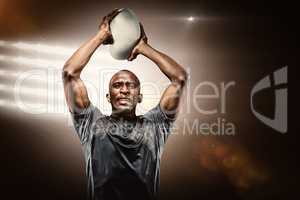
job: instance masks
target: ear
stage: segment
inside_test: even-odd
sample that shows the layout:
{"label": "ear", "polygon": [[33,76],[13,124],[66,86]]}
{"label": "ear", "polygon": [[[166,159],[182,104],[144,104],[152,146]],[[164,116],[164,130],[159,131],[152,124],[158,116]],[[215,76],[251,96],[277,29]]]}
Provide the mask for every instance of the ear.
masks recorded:
{"label": "ear", "polygon": [[111,103],[110,95],[108,94],[106,94],[106,97],[109,103]]}
{"label": "ear", "polygon": [[141,103],[143,98],[143,96],[144,95],[140,94],[138,96],[138,103]]}

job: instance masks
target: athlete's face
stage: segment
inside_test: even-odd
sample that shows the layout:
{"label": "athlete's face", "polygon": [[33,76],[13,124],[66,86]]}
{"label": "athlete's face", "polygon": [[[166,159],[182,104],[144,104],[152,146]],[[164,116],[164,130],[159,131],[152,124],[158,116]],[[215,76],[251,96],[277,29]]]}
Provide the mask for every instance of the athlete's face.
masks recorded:
{"label": "athlete's face", "polygon": [[141,94],[140,93],[140,86],[139,82],[137,78],[132,72],[126,71],[119,71],[119,72],[115,74],[112,78],[110,82],[109,89],[109,95],[107,95],[108,100],[111,104],[114,111],[121,112],[131,111],[136,108],[137,103],[141,102],[142,98]]}

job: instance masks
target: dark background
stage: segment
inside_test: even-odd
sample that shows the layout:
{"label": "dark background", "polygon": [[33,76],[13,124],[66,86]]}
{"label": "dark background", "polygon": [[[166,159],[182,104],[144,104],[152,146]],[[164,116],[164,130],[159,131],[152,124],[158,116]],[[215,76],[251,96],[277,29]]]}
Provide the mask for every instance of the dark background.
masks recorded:
{"label": "dark background", "polygon": [[[251,113],[249,94],[255,83],[275,70],[285,66],[289,66],[289,88],[292,83],[293,66],[296,50],[295,32],[292,14],[293,6],[287,1],[278,3],[261,1],[160,1],[86,1],[72,0],[61,1],[13,0],[0,2],[0,39],[7,41],[38,41],[78,46],[97,30],[97,26],[104,15],[114,8],[129,7],[135,11],[143,23],[151,44],[159,46],[185,66],[191,69],[191,85],[193,89],[200,81],[227,82],[234,80],[236,84],[227,98],[227,107],[226,118],[237,125],[236,136],[202,136],[177,134],[170,137],[162,159],[160,199],[290,199],[297,194],[299,173],[296,135],[299,129],[294,129],[292,114],[293,110],[289,109],[289,126],[287,134],[282,134],[264,125]],[[64,117],[58,114],[48,115],[32,115],[0,106],[1,148],[1,199],[83,199],[85,187],[84,165],[79,142],[74,133],[73,129],[65,124]],[[267,115],[272,116],[274,94],[269,91],[256,98],[258,108]],[[210,121],[222,115],[220,114],[206,118],[193,111],[185,115],[189,120],[197,118],[203,121]],[[190,25],[182,18],[196,16],[201,17]],[[13,51],[0,47],[0,54],[15,55]],[[13,66],[8,63],[0,60],[0,68],[7,69]],[[1,76],[1,83],[10,83],[14,81]],[[0,91],[1,98],[13,98],[8,94]]]}

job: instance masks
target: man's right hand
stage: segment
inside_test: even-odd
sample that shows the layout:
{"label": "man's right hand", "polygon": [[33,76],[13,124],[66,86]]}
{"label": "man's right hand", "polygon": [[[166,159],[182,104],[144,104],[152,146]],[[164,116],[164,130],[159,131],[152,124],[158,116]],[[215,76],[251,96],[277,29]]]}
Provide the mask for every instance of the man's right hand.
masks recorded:
{"label": "man's right hand", "polygon": [[114,17],[118,14],[119,14],[120,10],[121,9],[114,9],[114,10],[104,17],[103,18],[101,24],[99,26],[99,30],[101,35],[103,36],[104,40],[103,44],[105,45],[108,44],[112,44],[113,42],[113,38],[110,29],[110,23]]}

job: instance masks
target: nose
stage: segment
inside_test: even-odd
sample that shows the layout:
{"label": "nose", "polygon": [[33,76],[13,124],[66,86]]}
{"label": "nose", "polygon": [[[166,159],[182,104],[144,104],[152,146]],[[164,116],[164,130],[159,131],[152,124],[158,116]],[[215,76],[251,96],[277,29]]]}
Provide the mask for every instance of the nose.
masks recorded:
{"label": "nose", "polygon": [[123,94],[128,94],[129,92],[128,88],[126,84],[123,84],[121,88],[120,87],[120,92]]}

